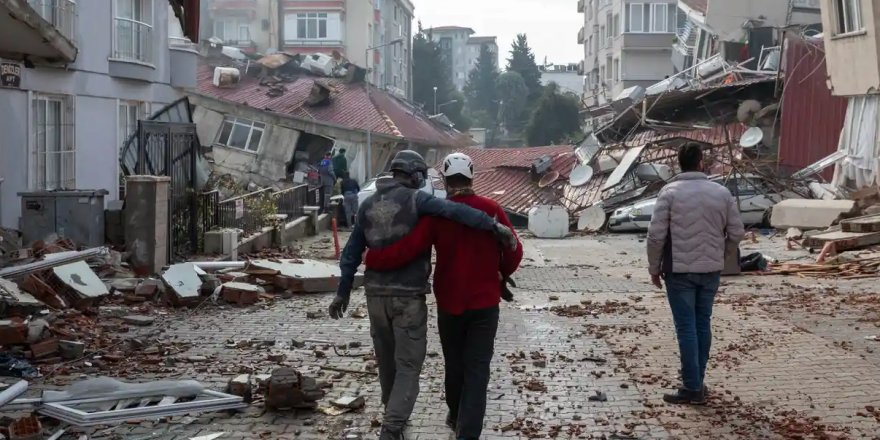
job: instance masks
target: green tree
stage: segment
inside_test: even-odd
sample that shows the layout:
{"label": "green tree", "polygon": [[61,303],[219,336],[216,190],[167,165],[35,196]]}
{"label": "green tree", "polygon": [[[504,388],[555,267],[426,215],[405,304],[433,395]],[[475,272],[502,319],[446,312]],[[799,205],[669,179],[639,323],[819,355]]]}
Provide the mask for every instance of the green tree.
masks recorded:
{"label": "green tree", "polygon": [[485,111],[494,118],[497,114],[498,106],[496,91],[496,82],[499,75],[497,64],[497,58],[496,54],[489,50],[488,45],[482,44],[480,50],[480,55],[476,65],[469,75],[465,88],[465,94],[467,98],[468,107],[475,112]]}
{"label": "green tree", "polygon": [[413,41],[413,101],[421,105],[424,110],[431,115],[434,111],[435,87],[437,88],[436,95],[437,105],[457,100],[461,105],[451,104],[443,107],[442,111],[456,126],[457,130],[464,131],[470,127],[470,122],[463,114],[464,98],[454,87],[450,75],[450,68],[443,56],[439,47],[424,31],[419,23],[418,31]]}
{"label": "green tree", "polygon": [[501,121],[508,130],[514,132],[520,132],[524,127],[527,121],[528,116],[526,112],[529,91],[522,77],[519,73],[513,71],[509,71],[499,75],[496,85],[496,92],[501,105],[500,112]]}
{"label": "green tree", "polygon": [[528,44],[527,37],[525,34],[518,34],[515,41],[513,42],[506,70],[509,72],[516,72],[522,77],[529,92],[528,96],[530,104],[534,102],[542,95],[543,87],[540,82],[541,72],[535,61],[535,56]]}
{"label": "green tree", "polygon": [[580,103],[577,97],[571,94],[563,94],[556,83],[550,83],[545,88],[534,109],[526,129],[526,137],[529,145],[538,146],[554,144],[573,136],[580,131],[581,126],[579,113]]}

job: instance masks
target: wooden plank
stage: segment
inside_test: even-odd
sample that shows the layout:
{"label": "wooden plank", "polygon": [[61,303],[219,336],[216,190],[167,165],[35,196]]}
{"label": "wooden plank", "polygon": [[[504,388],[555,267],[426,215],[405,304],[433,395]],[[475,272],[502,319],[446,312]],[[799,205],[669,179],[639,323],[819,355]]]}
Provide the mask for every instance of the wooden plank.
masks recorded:
{"label": "wooden plank", "polygon": [[876,214],[874,215],[864,216],[841,221],[840,224],[842,231],[847,232],[863,233],[880,232],[880,214]]}

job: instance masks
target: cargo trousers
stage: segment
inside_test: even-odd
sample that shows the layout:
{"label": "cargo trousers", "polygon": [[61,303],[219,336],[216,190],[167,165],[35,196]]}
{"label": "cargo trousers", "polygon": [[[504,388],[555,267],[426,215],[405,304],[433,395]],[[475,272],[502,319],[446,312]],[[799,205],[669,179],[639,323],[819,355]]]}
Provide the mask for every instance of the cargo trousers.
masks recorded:
{"label": "cargo trousers", "polygon": [[367,290],[367,305],[370,322],[370,329],[378,364],[382,403],[385,407],[383,428],[395,431],[402,430],[411,416],[419,391],[419,379],[426,355],[427,347],[427,310],[425,295],[409,296],[371,296]]}

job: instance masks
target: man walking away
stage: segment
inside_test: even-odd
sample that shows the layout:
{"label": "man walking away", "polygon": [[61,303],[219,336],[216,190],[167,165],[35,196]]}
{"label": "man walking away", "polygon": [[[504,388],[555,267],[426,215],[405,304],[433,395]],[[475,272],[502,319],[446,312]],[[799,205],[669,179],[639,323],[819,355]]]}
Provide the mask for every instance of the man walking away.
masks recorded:
{"label": "man walking away", "polygon": [[336,177],[331,162],[331,153],[327,152],[319,164],[319,174],[321,186],[322,212],[326,212],[330,206],[330,201],[333,194],[333,190],[336,183]]}
{"label": "man walking away", "polygon": [[[379,272],[367,269],[365,273],[365,286],[371,331],[379,369],[379,376],[385,413],[380,440],[403,439],[403,429],[412,412],[419,390],[419,378],[426,354],[427,320],[426,294],[430,291],[428,281],[431,271],[431,253],[425,252],[410,263],[395,271]],[[427,177],[427,166],[422,156],[413,151],[405,150],[397,154],[391,163],[392,179],[382,179],[377,182],[375,193],[360,206],[356,225],[343,251],[340,261],[341,275],[336,297],[329,308],[330,317],[340,319],[347,309],[354,278],[366,247],[375,248],[388,246],[410,233],[423,215],[444,217],[481,230],[493,232],[499,241],[510,249],[516,248],[517,239],[512,231],[483,212],[461,204],[439,199],[419,190]]]}
{"label": "man walking away", "polygon": [[342,173],[341,192],[343,196],[343,202],[345,213],[347,226],[351,227],[355,226],[358,208],[358,194],[361,189],[357,181],[352,179],[347,172]]}
{"label": "man walking away", "polygon": [[337,151],[337,153],[332,159],[332,164],[334,173],[337,177],[341,177],[348,172],[348,165],[346,155],[346,148],[342,148]]}
{"label": "man walking away", "polygon": [[678,160],[683,173],[661,190],[654,211],[648,235],[648,249],[649,271],[654,285],[662,289],[661,279],[665,279],[668,299],[672,313],[679,346],[683,386],[676,393],[663,395],[664,402],[675,404],[705,404],[704,378],[711,344],[711,318],[714,299],[720,284],[720,276],[725,261],[725,246],[738,246],[744,235],[744,228],[735,199],[725,187],[710,181],[702,171],[703,156],[700,144],[689,143],[680,148]]}
{"label": "man walking away", "polygon": [[[413,232],[387,248],[369,250],[366,259],[367,269],[392,270],[405,265],[420,255],[430,251],[432,244],[436,247],[437,257],[434,287],[438,309],[438,323],[445,364],[445,394],[448,408],[447,425],[456,432],[456,439],[478,439],[481,433],[486,409],[486,399],[495,339],[499,321],[499,305],[501,297],[501,284],[498,277],[508,278],[518,267],[523,255],[522,245],[518,244],[516,250],[499,249],[491,234],[439,218],[425,217]],[[475,195],[472,185],[474,175],[472,160],[464,154],[456,153],[445,158],[442,170],[450,200],[468,205],[499,219],[506,227],[513,228],[502,208],[493,200]]]}

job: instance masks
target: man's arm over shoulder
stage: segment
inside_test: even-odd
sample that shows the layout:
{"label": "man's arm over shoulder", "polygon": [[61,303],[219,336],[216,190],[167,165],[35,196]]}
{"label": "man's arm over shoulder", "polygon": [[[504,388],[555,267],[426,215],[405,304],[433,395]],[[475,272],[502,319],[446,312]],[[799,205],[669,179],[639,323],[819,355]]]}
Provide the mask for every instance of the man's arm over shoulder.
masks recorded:
{"label": "man's arm over shoulder", "polygon": [[654,209],[651,223],[648,231],[647,248],[649,267],[649,271],[651,275],[659,275],[661,272],[661,263],[666,242],[668,238],[671,219],[671,205],[674,191],[672,187],[666,186],[659,194]]}
{"label": "man's arm over shoulder", "polygon": [[736,198],[725,188],[728,197],[727,212],[726,214],[727,222],[725,230],[727,242],[737,246],[743,239],[745,234],[745,230]]}
{"label": "man's arm over shoulder", "polygon": [[355,226],[349,239],[341,254],[339,264],[341,271],[340,283],[338,287],[337,294],[345,298],[349,298],[353,285],[355,276],[362,261],[363,253],[366,248],[366,240],[364,232],[361,225],[363,223],[359,221]]}
{"label": "man's arm over shoulder", "polygon": [[365,263],[368,268],[379,271],[386,271],[400,268],[416,258],[430,251],[434,239],[433,228],[434,221],[432,217],[423,217],[412,231],[402,238],[389,246],[382,248],[368,250]]}
{"label": "man's arm over shoulder", "polygon": [[[517,246],[516,250],[512,251],[508,249],[502,249],[501,268],[500,268],[502,276],[508,277],[517,270],[522,260],[524,251],[522,242],[517,235]],[[497,202],[492,201],[495,207],[497,214],[497,220],[516,234],[511,222],[501,206],[497,204]]]}
{"label": "man's arm over shoulder", "polygon": [[495,220],[484,212],[466,205],[438,198],[418,190],[416,202],[419,216],[433,216],[445,218],[472,228],[488,231],[494,231]]}

